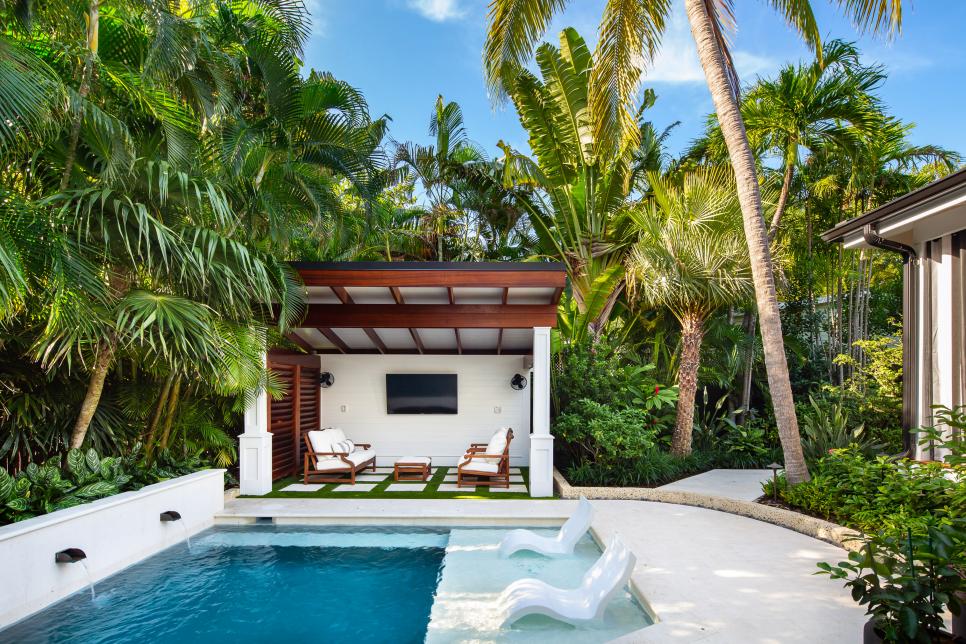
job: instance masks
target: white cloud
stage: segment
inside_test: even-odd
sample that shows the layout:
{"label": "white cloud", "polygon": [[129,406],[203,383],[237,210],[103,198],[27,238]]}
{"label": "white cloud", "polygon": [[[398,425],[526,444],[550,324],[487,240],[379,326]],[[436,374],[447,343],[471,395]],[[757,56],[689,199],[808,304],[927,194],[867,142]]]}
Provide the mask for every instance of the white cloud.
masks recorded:
{"label": "white cloud", "polygon": [[[680,10],[676,10],[668,22],[661,45],[650,66],[646,68],[642,78],[645,83],[662,83],[675,84],[704,83],[706,79],[699,59],[687,19]],[[769,57],[741,50],[731,50],[737,72],[742,81],[751,80],[756,76],[766,74],[778,68],[778,63]]]}
{"label": "white cloud", "polygon": [[443,22],[462,18],[466,13],[465,8],[461,6],[459,0],[407,0],[407,5],[412,9],[416,11],[426,18],[436,22]]}
{"label": "white cloud", "polygon": [[324,36],[327,30],[327,21],[321,0],[305,0],[304,4],[310,16],[311,32],[311,36]]}

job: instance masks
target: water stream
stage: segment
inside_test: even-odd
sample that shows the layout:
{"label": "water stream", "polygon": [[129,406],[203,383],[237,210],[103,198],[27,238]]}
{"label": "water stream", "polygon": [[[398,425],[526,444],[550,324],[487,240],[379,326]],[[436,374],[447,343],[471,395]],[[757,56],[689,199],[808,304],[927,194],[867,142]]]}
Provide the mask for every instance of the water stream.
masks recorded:
{"label": "water stream", "polygon": [[91,599],[94,600],[96,596],[94,584],[93,579],[88,566],[85,559],[79,561],[83,567],[87,576],[90,591]]}

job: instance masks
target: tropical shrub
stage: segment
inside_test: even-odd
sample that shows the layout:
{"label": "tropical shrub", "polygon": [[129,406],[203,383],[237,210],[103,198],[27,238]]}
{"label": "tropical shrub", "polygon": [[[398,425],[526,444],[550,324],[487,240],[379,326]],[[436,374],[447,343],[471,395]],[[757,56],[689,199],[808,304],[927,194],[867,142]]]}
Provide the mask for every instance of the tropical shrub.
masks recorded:
{"label": "tropical shrub", "polygon": [[884,445],[877,443],[870,437],[866,435],[864,423],[855,423],[850,412],[842,400],[833,400],[828,398],[809,396],[808,406],[798,403],[803,450],[807,461],[813,464],[832,450],[854,446],[866,456],[873,456],[884,451]]}
{"label": "tropical shrub", "polygon": [[936,634],[944,629],[944,615],[947,609],[957,616],[962,609],[958,595],[966,588],[962,575],[966,567],[966,526],[961,519],[953,522],[930,525],[919,533],[910,528],[897,532],[880,532],[866,537],[860,550],[849,553],[849,560],[835,565],[824,562],[818,564],[821,573],[828,574],[832,580],[847,580],[845,584],[851,591],[854,598],[876,622],[876,628],[886,642],[933,642]]}
{"label": "tropical shrub", "polygon": [[71,507],[123,491],[132,478],[125,470],[123,460],[115,457],[100,458],[95,450],[91,449],[84,452],[72,449],[66,456],[66,468],[61,468],[59,458],[52,458],[42,464],[30,463],[17,476],[12,476],[4,470],[0,470],[0,522],[6,523],[23,520],[39,515]]}
{"label": "tropical shrub", "polygon": [[[933,416],[937,426],[923,428],[919,429],[920,445],[939,449],[943,455],[943,462],[953,466],[961,466],[966,465],[966,441],[963,436],[966,431],[966,406],[961,406],[953,409],[940,405],[933,405],[934,412]],[[941,429],[942,425],[949,429],[945,432]]]}
{"label": "tropical shrub", "polygon": [[199,453],[183,456],[164,449],[155,453],[153,462],[149,464],[139,460],[140,445],[135,445],[130,454],[122,457],[100,457],[95,449],[71,450],[64,457],[59,455],[50,458],[42,464],[30,463],[14,476],[0,467],[0,524],[15,522],[85,503],[126,491],[139,489],[144,486],[191,473],[209,467]]}
{"label": "tropical shrub", "polygon": [[[804,512],[864,531],[873,531],[889,527],[905,527],[928,518],[942,518],[955,519],[966,515],[966,487],[953,476],[956,472],[938,463],[919,463],[905,459],[897,460],[884,456],[868,458],[856,446],[832,452],[816,462],[811,480],[792,487],[785,486],[783,478],[779,476],[779,494],[787,504]],[[764,486],[766,495],[774,494],[770,480]]]}
{"label": "tropical shrub", "polygon": [[602,467],[594,463],[586,462],[566,468],[566,477],[571,484],[581,486],[623,486],[654,487],[710,469],[715,465],[715,455],[709,452],[695,451],[686,457],[676,457],[665,451],[655,448],[644,453],[638,458],[628,461],[623,461],[610,467]]}
{"label": "tropical shrub", "polygon": [[613,466],[622,461],[628,461],[636,459],[655,447],[656,430],[650,425],[647,413],[639,409],[617,408],[581,398],[555,420],[554,434],[566,443],[576,461],[588,461],[605,468]]}
{"label": "tropical shrub", "polygon": [[719,445],[719,465],[726,467],[746,469],[762,467],[770,462],[772,454],[766,444],[766,439],[764,429],[752,423],[738,425],[726,417],[722,421],[728,429]]}

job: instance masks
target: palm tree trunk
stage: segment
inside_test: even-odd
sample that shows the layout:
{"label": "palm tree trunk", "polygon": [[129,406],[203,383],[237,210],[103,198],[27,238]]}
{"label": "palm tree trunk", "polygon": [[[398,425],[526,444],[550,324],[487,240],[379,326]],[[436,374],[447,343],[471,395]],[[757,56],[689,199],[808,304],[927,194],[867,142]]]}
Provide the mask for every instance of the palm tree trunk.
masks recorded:
{"label": "palm tree trunk", "polygon": [[71,129],[65,161],[65,165],[60,184],[60,191],[64,191],[68,187],[70,178],[75,160],[83,118],[83,104],[89,94],[94,62],[98,46],[99,10],[99,0],[91,0],[89,7],[88,18],[87,44],[88,49],[78,90],[79,102],[77,115],[75,114]]}
{"label": "palm tree trunk", "polygon": [[180,397],[181,379],[179,376],[175,381],[168,399],[167,412],[165,419],[164,428],[159,446],[162,449],[167,449],[173,424],[175,414]]}
{"label": "palm tree trunk", "polygon": [[160,425],[160,421],[167,404],[167,402],[174,378],[174,372],[170,372],[164,382],[155,409],[148,427],[147,436],[145,440],[145,454],[149,462],[153,452],[158,429]]}
{"label": "palm tree trunk", "polygon": [[685,315],[681,321],[681,337],[682,347],[678,378],[677,420],[672,438],[671,453],[679,458],[691,454],[694,410],[703,331],[703,321],[698,315]]}
{"label": "palm tree trunk", "polygon": [[705,0],[684,0],[692,33],[716,110],[720,126],[736,176],[738,197],[741,205],[746,240],[748,244],[764,351],[764,358],[777,427],[784,453],[786,477],[791,485],[810,479],[803,454],[784,348],[780,316],[766,226],[762,215],[761,200],[754,160],[740,112],[738,102],[729,82],[722,53],[718,45]]}
{"label": "palm tree trunk", "polygon": [[782,186],[774,215],[768,233],[769,242],[773,241],[776,235],[784,212],[786,208],[794,171],[794,162],[790,160],[786,164]]}
{"label": "palm tree trunk", "polygon": [[105,381],[113,359],[115,348],[115,342],[112,339],[99,343],[94,366],[90,376],[88,387],[72,432],[70,443],[71,449],[80,449],[84,442],[91,422],[98,406],[103,390]]}

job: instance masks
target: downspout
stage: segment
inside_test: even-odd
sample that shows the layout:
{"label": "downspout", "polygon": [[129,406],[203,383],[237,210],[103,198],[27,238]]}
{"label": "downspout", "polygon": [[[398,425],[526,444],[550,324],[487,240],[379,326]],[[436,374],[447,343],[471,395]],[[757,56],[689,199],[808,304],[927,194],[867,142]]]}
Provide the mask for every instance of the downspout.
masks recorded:
{"label": "downspout", "polygon": [[915,416],[914,407],[918,398],[915,394],[915,388],[919,380],[918,365],[916,358],[919,331],[918,318],[918,286],[915,269],[919,262],[918,254],[914,248],[903,243],[881,237],[871,223],[863,226],[862,237],[869,246],[901,254],[903,258],[903,320],[902,324],[903,386],[903,397],[902,406],[903,452],[898,456],[913,457],[915,452],[912,434]]}

